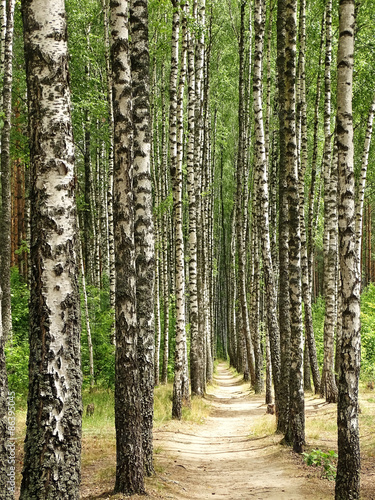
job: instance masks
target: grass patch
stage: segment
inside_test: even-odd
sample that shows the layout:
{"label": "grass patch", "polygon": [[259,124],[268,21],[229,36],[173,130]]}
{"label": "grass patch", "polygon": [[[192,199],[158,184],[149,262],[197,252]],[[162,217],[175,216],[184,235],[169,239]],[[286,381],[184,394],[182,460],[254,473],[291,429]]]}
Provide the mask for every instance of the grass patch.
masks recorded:
{"label": "grass patch", "polygon": [[[167,422],[172,420],[172,402],[173,386],[171,382],[169,384],[156,387],[154,395],[154,425],[156,429]],[[203,423],[204,419],[208,416],[210,408],[206,401],[202,398],[193,396],[191,399],[191,407],[183,407],[182,412],[182,420],[197,423]]]}
{"label": "grass patch", "polygon": [[265,437],[276,433],[276,420],[274,415],[265,414],[258,417],[253,417],[254,423],[251,425],[250,432],[251,437],[257,438],[260,437]]}

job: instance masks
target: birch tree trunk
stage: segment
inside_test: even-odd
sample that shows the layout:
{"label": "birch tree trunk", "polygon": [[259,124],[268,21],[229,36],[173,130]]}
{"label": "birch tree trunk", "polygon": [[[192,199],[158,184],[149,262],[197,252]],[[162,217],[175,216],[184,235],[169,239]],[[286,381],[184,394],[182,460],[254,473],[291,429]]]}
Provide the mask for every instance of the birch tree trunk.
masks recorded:
{"label": "birch tree trunk", "polygon": [[285,52],[286,60],[285,87],[286,121],[285,125],[287,158],[286,163],[287,196],[288,200],[289,222],[289,279],[291,312],[290,373],[290,402],[289,429],[294,451],[298,453],[302,452],[305,441],[303,370],[303,343],[302,310],[301,267],[301,238],[299,212],[299,197],[297,159],[295,102],[296,70],[295,60],[296,50],[296,0],[286,4],[286,29]]}
{"label": "birch tree trunk", "polygon": [[317,165],[318,155],[319,110],[321,91],[321,72],[323,49],[325,30],[325,10],[322,21],[318,71],[316,89],[316,94],[314,110],[314,120],[313,143],[312,152],[311,175],[311,179],[309,195],[308,214],[307,239],[307,249],[308,265],[310,292],[312,294],[313,286],[313,272],[315,233],[317,213],[316,209],[318,196],[316,194]]}
{"label": "birch tree trunk", "polygon": [[[177,119],[178,111],[177,81],[178,67],[178,46],[180,26],[180,4],[178,0],[172,0],[172,4],[174,8],[172,34],[172,54],[171,58],[170,91],[170,133],[169,137],[170,149],[170,163],[171,177],[173,184],[173,223],[175,231],[175,282],[176,304],[176,332],[175,365],[173,392],[172,417],[180,420],[182,416],[185,363],[185,347],[186,343],[185,318],[185,279],[184,256],[183,221],[182,188],[182,163],[178,157],[178,147],[177,143],[178,127]],[[182,68],[180,72],[186,71]]]}
{"label": "birch tree trunk", "polygon": [[[189,200],[189,270],[190,332],[191,337],[190,360],[191,386],[191,393],[202,397],[204,390],[202,386],[201,365],[199,354],[198,301],[197,290],[197,235],[196,186],[196,178],[194,157],[195,141],[195,107],[196,103],[195,92],[195,73],[194,56],[195,40],[192,32],[190,32],[188,46],[188,135],[187,158],[187,185]],[[193,17],[196,18],[196,0],[193,5]]]}
{"label": "birch tree trunk", "polygon": [[[5,338],[3,334],[1,322],[1,313],[0,316],[0,489],[3,500],[13,500],[15,497],[15,471],[16,463],[8,463],[15,446],[15,442],[10,427],[14,428],[15,417],[11,413],[15,404],[15,396],[14,392],[9,392],[8,387],[8,382],[5,359]],[[2,292],[0,287],[0,306],[1,308]],[[14,469],[14,478],[10,474]]]}
{"label": "birch tree trunk", "polygon": [[[285,68],[285,0],[279,0],[277,10],[277,60],[279,105],[279,149],[280,153],[279,168],[279,282],[278,305],[280,337],[280,382],[279,395],[277,431],[281,433],[286,433],[288,429],[289,405],[290,348],[290,312],[289,281],[289,250],[288,241],[289,237],[288,220],[288,205],[286,185],[286,148],[285,125],[286,120],[285,103],[285,80],[284,76]],[[273,347],[271,342],[271,357],[272,355]],[[273,368],[274,381],[276,374]],[[272,339],[270,331],[270,341]]]}
{"label": "birch tree trunk", "polygon": [[337,318],[336,298],[337,294],[336,270],[337,258],[337,163],[331,159],[331,79],[332,27],[332,1],[328,0],[326,6],[326,44],[325,67],[325,101],[324,124],[325,139],[324,148],[324,236],[323,244],[324,258],[324,290],[326,306],[325,310],[324,333],[324,357],[320,392],[321,397],[325,397],[327,402],[337,402],[337,390],[334,373],[334,335]]}
{"label": "birch tree trunk", "polygon": [[[111,64],[110,47],[109,24],[110,11],[109,10],[109,0],[102,0],[104,15],[104,19],[106,56],[107,90],[109,125],[109,141],[107,193],[107,223],[108,245],[109,282],[110,290],[110,304],[112,311],[115,311],[115,285],[116,281],[115,272],[114,234],[113,209],[113,194],[114,160],[114,118],[112,94],[112,85]],[[111,335],[113,343],[115,343],[115,319],[113,316],[113,323]]]}
{"label": "birch tree trunk", "polygon": [[339,40],[337,62],[338,73],[337,78],[337,130],[339,181],[339,248],[341,279],[340,291],[342,298],[342,334],[340,350],[340,365],[338,385],[338,460],[335,495],[336,500],[351,499],[358,499],[360,495],[360,453],[358,419],[358,386],[360,366],[360,290],[359,257],[356,251],[355,217],[354,152],[353,137],[352,100],[355,12],[355,0],[339,0]]}
{"label": "birch tree trunk", "polygon": [[114,202],[116,301],[115,315],[116,319],[116,358],[115,401],[116,452],[117,458],[115,492],[127,494],[144,493],[144,469],[142,443],[142,412],[141,408],[142,396],[140,381],[138,357],[138,329],[136,295],[136,276],[134,226],[135,201],[133,187],[133,150],[132,93],[128,11],[129,6],[127,1],[110,0],[111,18],[111,56],[113,85],[114,133]]}
{"label": "birch tree trunk", "polygon": [[239,127],[239,133],[237,159],[237,171],[236,176],[237,182],[236,205],[236,227],[238,264],[237,285],[239,304],[238,315],[241,316],[242,334],[245,341],[248,362],[251,378],[251,385],[255,386],[255,364],[253,348],[250,331],[246,290],[246,257],[245,238],[246,224],[245,201],[247,190],[244,185],[248,182],[248,176],[246,175],[245,140],[246,135],[245,130],[245,83],[244,79],[245,65],[245,12],[246,0],[241,0],[241,23],[239,47],[240,70],[239,81],[239,109],[238,113]]}
{"label": "birch tree trunk", "polygon": [[[162,276],[163,302],[163,315],[164,319],[163,328],[163,360],[161,380],[163,384],[167,384],[168,374],[169,346],[169,308],[170,304],[169,281],[168,235],[168,231],[169,213],[167,208],[165,208],[162,214],[161,220],[162,234],[162,261],[163,265]],[[166,127],[166,106],[165,91],[163,87],[162,94],[162,143],[161,176],[163,189],[161,193],[162,199],[165,200],[168,194],[168,149]],[[164,64],[162,67],[162,79],[164,75]]]}
{"label": "birch tree trunk", "polygon": [[197,249],[197,288],[198,310],[198,357],[200,366],[200,370],[199,374],[202,391],[205,391],[206,375],[206,364],[205,349],[207,332],[206,327],[205,279],[206,273],[204,265],[204,241],[205,237],[203,225],[204,225],[203,216],[204,194],[203,181],[203,162],[205,143],[203,110],[204,78],[205,31],[204,29],[205,21],[205,0],[198,0],[194,5],[193,10],[196,14],[197,23],[200,28],[196,43],[195,58],[195,113],[194,136],[194,160],[196,211]]}
{"label": "birch tree trunk", "polygon": [[0,282],[3,294],[2,303],[2,326],[4,338],[7,339],[12,330],[11,303],[10,275],[11,257],[11,182],[10,159],[10,139],[12,108],[12,92],[13,70],[12,60],[13,56],[13,38],[14,16],[15,0],[8,0],[6,4],[6,31],[4,47],[4,76],[2,96],[3,108],[2,107],[4,124],[1,133],[1,218],[0,222],[1,238],[0,263]]}
{"label": "birch tree trunk", "polygon": [[80,304],[78,291],[76,202],[75,197],[74,155],[70,107],[70,98],[65,4],[63,0],[48,1],[22,0],[22,8],[28,96],[31,176],[31,244],[30,248],[31,268],[29,392],[24,464],[20,498],[26,500],[33,498],[44,499],[79,499],[82,407],[81,396],[80,334]]}
{"label": "birch tree trunk", "polygon": [[254,1],[254,15],[255,37],[254,71],[253,90],[255,125],[256,149],[256,183],[258,203],[258,233],[261,241],[264,277],[265,283],[268,330],[270,335],[272,367],[275,389],[275,402],[278,409],[279,406],[280,362],[280,334],[279,325],[277,319],[277,297],[271,250],[269,215],[269,196],[268,177],[263,118],[262,95],[262,58],[264,38],[264,14],[262,11],[262,2],[259,0]]}
{"label": "birch tree trunk", "polygon": [[146,474],[150,476],[154,471],[153,464],[153,434],[154,364],[154,352],[155,348],[154,333],[154,285],[155,263],[154,232],[152,206],[152,191],[150,161],[150,100],[148,32],[148,7],[147,0],[130,0],[131,57],[133,110],[134,144],[134,175],[133,175],[135,202],[134,220],[135,242],[137,318],[139,327],[138,332],[138,357],[142,398],[142,415],[143,455]]}
{"label": "birch tree trunk", "polygon": [[[299,103],[298,103],[300,119],[300,153],[299,186],[300,210],[299,209],[301,228],[301,266],[302,288],[304,307],[304,320],[306,344],[309,349],[305,350],[310,364],[313,378],[315,393],[318,393],[320,388],[320,376],[317,358],[316,346],[313,328],[312,312],[311,284],[309,281],[309,273],[307,245],[305,215],[305,211],[304,207],[305,203],[304,186],[305,175],[308,161],[307,140],[307,116],[306,93],[305,57],[306,41],[306,0],[301,0],[300,5],[300,27],[299,74]],[[309,367],[307,363],[306,370],[306,375],[308,372],[308,377],[304,377],[305,381],[310,381]]]}
{"label": "birch tree trunk", "polygon": [[356,207],[356,251],[361,261],[362,234],[363,226],[363,214],[364,196],[366,184],[369,153],[371,143],[373,122],[375,111],[375,94],[373,100],[373,101],[370,107],[368,116],[366,132],[361,165],[361,173],[358,185],[358,191]]}

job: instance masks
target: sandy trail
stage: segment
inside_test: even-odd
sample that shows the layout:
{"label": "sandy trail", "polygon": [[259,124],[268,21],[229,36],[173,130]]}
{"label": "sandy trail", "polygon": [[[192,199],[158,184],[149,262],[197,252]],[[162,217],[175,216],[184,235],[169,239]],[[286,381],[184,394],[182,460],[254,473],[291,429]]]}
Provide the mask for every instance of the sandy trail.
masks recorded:
{"label": "sandy trail", "polygon": [[169,495],[162,498],[201,500],[210,498],[230,500],[263,499],[279,500],[310,499],[318,500],[332,498],[332,493],[324,493],[317,491],[313,481],[310,485],[305,473],[297,467],[290,457],[290,452],[277,444],[281,436],[251,437],[251,428],[257,418],[265,413],[264,397],[249,396],[249,385],[243,383],[240,377],[235,378],[224,364],[220,364],[215,375],[215,383],[208,396],[213,406],[211,414],[204,424],[189,427],[183,426],[177,431],[163,430],[155,431],[155,446],[160,446],[162,451],[156,460],[165,468],[161,476],[168,485]]}

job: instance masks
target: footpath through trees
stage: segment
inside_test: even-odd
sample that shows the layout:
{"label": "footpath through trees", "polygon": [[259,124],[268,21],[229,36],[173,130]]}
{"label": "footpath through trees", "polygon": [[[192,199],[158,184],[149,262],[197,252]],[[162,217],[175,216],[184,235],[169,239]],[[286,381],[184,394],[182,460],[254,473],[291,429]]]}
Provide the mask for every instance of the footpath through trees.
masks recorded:
{"label": "footpath through trees", "polygon": [[266,412],[264,398],[250,393],[248,384],[244,383],[242,377],[235,377],[225,364],[221,363],[217,368],[213,387],[209,388],[208,398],[213,406],[212,414],[202,426],[179,422],[178,430],[170,429],[170,425],[155,431],[155,447],[162,449],[156,460],[164,469],[160,476],[166,486],[162,498],[201,500],[209,498],[239,500],[252,499],[327,499],[333,497],[333,487],[328,482],[314,477],[314,472],[309,476],[303,466],[298,465],[289,447],[279,446],[282,436],[267,431],[267,425],[262,418]]}

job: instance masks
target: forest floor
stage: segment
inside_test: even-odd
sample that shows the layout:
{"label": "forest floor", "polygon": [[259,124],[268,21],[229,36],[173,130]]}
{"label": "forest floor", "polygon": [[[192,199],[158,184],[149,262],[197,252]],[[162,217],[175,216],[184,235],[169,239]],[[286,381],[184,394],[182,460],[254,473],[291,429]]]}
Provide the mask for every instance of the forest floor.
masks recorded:
{"label": "forest floor", "polygon": [[[202,415],[197,408],[197,401],[194,401],[195,423],[188,419],[183,421],[161,420],[154,430],[154,453],[156,475],[146,479],[146,489],[149,499],[176,500],[246,500],[250,499],[287,500],[303,499],[322,500],[334,498],[334,482],[322,478],[322,468],[307,466],[300,455],[293,453],[289,447],[280,444],[282,436],[275,434],[275,416],[267,414],[263,395],[258,396],[253,393],[240,375],[234,375],[225,363],[218,363],[213,384],[209,386],[205,401],[198,401],[202,408]],[[116,458],[113,407],[113,399],[108,396],[108,401],[102,400],[103,406],[95,410],[98,420],[85,417],[83,427],[81,500],[122,499],[123,495],[112,493],[115,480]],[[325,452],[337,449],[336,405],[330,404],[308,392],[305,399],[306,409],[306,452],[319,448]],[[362,461],[361,500],[375,500],[375,392],[363,388],[360,402],[361,408],[360,420]],[[18,413],[17,450],[18,463],[16,478],[18,499],[22,465],[26,410]],[[140,500],[145,496],[134,495],[131,499]]]}
{"label": "forest floor", "polygon": [[[267,414],[263,396],[256,396],[250,392],[248,383],[244,383],[242,377],[234,375],[222,362],[217,368],[214,381],[207,395],[211,409],[209,417],[201,424],[186,422],[169,421],[154,431],[156,475],[146,481],[147,494],[152,499],[197,500],[211,499],[232,500],[263,499],[274,500],[315,499],[334,499],[334,482],[321,478],[321,469],[305,465],[301,457],[293,453],[289,447],[280,445],[281,436],[274,433],[275,417]],[[112,495],[110,489],[114,483],[114,465],[109,456],[101,464],[101,476],[100,487],[92,478],[98,470],[98,462],[90,468],[83,467],[82,488],[82,500],[124,498],[120,495]],[[314,419],[317,413],[324,413],[324,419],[330,427],[335,425],[336,415],[336,405],[326,405],[324,401],[313,396],[306,399],[306,419]],[[366,483],[362,499],[375,499],[375,465],[372,460],[371,466],[368,462],[363,475]],[[323,428],[314,439],[314,429],[310,445],[324,449],[335,449],[335,439],[325,439],[326,434]],[[133,496],[134,500],[145,497]]]}

